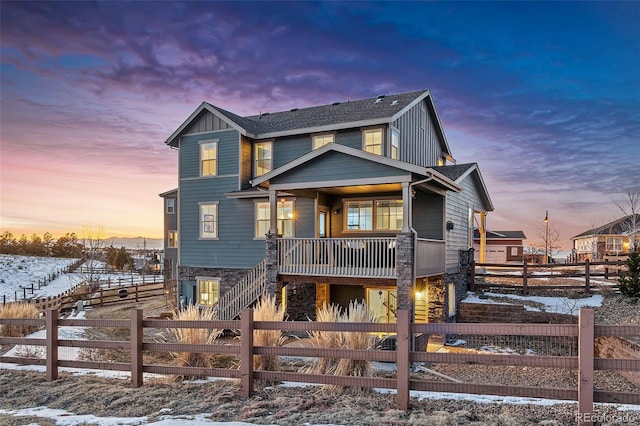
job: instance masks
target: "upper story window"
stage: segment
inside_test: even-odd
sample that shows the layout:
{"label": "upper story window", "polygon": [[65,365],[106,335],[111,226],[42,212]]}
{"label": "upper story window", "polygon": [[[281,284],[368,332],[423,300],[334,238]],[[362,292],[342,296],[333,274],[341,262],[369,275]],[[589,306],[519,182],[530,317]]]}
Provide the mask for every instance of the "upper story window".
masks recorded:
{"label": "upper story window", "polygon": [[168,233],[168,243],[167,247],[170,248],[177,248],[178,246],[178,232],[174,230],[169,230]]}
{"label": "upper story window", "polygon": [[393,159],[399,159],[400,134],[398,130],[393,128],[391,130],[391,142],[390,157]]}
{"label": "upper story window", "polygon": [[363,150],[367,152],[379,155],[382,155],[383,139],[383,128],[378,128],[376,129],[369,129],[363,130]]}
{"label": "upper story window", "polygon": [[218,302],[219,296],[219,290],[220,280],[216,278],[207,278],[203,277],[201,278],[197,278],[198,296],[198,304],[200,305],[211,306]]}
{"label": "upper story window", "polygon": [[273,158],[272,149],[272,142],[270,141],[268,142],[259,142],[254,145],[254,175],[257,177],[266,174],[272,170],[272,162]]}
{"label": "upper story window", "polygon": [[312,149],[314,150],[319,148],[330,143],[334,143],[335,141],[335,134],[333,133],[328,133],[330,134],[326,134],[314,135],[312,138]]}
{"label": "upper story window", "polygon": [[217,142],[204,142],[200,144],[200,176],[217,176],[217,149],[218,145]]}
{"label": "upper story window", "polygon": [[200,238],[217,238],[218,222],[218,216],[217,212],[218,208],[218,203],[204,203],[200,205]]}
{"label": "upper story window", "polygon": [[346,231],[390,231],[402,229],[403,217],[402,200],[363,200],[361,201],[349,201],[345,202],[346,219]]}
{"label": "upper story window", "polygon": [[[277,233],[285,237],[292,237],[293,235],[294,204],[292,200],[286,201],[277,201]],[[260,202],[256,204],[256,231],[255,238],[262,238],[270,231],[270,207],[269,202]]]}
{"label": "upper story window", "polygon": [[176,199],[171,198],[167,198],[166,200],[165,198],[166,209],[166,213],[169,214],[175,214],[176,210],[175,209],[175,205]]}

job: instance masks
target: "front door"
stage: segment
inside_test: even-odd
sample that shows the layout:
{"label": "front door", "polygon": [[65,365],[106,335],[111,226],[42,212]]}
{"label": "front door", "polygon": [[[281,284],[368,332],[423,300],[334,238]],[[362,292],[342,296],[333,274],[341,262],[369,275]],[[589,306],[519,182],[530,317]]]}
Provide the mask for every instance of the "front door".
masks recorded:
{"label": "front door", "polygon": [[397,290],[393,289],[377,288],[367,288],[367,302],[369,311],[374,314],[377,322],[386,323],[395,323],[397,320]]}

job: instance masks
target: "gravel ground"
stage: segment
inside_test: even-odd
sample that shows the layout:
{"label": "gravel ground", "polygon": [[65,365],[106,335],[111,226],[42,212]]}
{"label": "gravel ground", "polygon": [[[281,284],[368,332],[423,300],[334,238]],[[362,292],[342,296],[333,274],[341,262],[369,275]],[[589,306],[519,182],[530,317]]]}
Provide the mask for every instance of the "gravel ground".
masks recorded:
{"label": "gravel ground", "polygon": [[[487,403],[479,403],[463,400],[412,400],[410,409],[406,411],[396,410],[394,396],[369,393],[355,396],[324,392],[321,387],[257,389],[254,396],[248,399],[239,398],[239,386],[232,382],[213,382],[197,384],[148,381],[142,388],[132,389],[127,381],[86,376],[74,376],[63,374],[56,382],[45,382],[42,373],[11,371],[0,371],[0,409],[11,410],[40,406],[66,410],[72,413],[114,417],[133,417],[148,416],[148,421],[160,421],[163,415],[193,415],[205,413],[214,421],[243,421],[257,424],[286,425],[320,424],[347,425],[548,425],[575,425],[576,404],[562,404],[546,406]],[[598,406],[596,415],[606,417],[605,425],[625,424],[624,420],[632,420],[637,425],[640,421],[640,411],[619,411],[613,406]],[[52,421],[28,417],[16,417],[0,414],[0,424],[7,426],[25,425],[32,423],[44,426],[53,425]]]}

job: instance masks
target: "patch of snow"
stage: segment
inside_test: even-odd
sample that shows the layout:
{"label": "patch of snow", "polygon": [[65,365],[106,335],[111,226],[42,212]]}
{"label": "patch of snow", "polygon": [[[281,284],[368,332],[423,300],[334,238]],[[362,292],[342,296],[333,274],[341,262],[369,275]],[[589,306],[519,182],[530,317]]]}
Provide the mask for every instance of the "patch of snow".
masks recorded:
{"label": "patch of snow", "polygon": [[[580,308],[595,307],[602,306],[603,300],[603,296],[599,295],[595,295],[585,298],[574,299],[566,297],[556,296],[552,297],[548,296],[525,296],[510,294],[497,293],[489,292],[485,292],[484,295],[490,297],[498,297],[511,299],[515,301],[526,301],[539,303],[545,306],[541,309],[525,305],[525,310],[538,312],[542,311],[550,313],[571,314],[577,316]],[[472,292],[468,292],[466,298],[462,301],[465,302],[491,304],[508,304],[505,302],[500,302],[482,298]]]}

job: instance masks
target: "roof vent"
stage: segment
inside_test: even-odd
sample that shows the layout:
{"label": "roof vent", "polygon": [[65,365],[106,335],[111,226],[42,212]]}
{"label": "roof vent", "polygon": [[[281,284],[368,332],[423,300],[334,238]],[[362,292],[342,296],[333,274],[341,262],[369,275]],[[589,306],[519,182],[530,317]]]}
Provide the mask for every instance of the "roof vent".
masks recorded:
{"label": "roof vent", "polygon": [[386,97],[388,95],[381,94],[377,96],[378,99],[382,99]]}
{"label": "roof vent", "polygon": [[377,98],[374,102],[375,103],[381,103],[382,99],[381,98]]}
{"label": "roof vent", "polygon": [[298,111],[298,108],[293,108],[289,111],[292,112]]}
{"label": "roof vent", "polygon": [[391,105],[397,105],[398,104],[398,100],[393,100],[395,101],[392,101]]}
{"label": "roof vent", "polygon": [[340,105],[340,102],[335,102],[331,105],[334,106]]}

